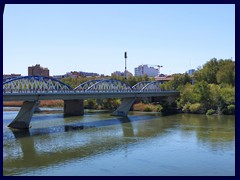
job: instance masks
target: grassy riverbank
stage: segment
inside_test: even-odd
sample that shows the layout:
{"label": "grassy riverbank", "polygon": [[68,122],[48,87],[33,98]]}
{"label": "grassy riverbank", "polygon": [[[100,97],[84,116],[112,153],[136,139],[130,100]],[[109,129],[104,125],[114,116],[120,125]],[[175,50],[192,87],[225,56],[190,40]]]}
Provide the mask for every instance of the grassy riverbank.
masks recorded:
{"label": "grassy riverbank", "polygon": [[[60,100],[42,100],[41,102],[40,100],[40,105],[38,106],[43,107],[63,107],[64,105],[64,101]],[[23,102],[24,101],[11,101],[7,102],[3,102],[3,106],[8,107],[18,107],[22,106]]]}
{"label": "grassy riverbank", "polygon": [[[160,105],[149,104],[141,103],[141,102],[133,105],[132,110],[135,111],[153,112],[160,112],[162,110],[162,106]],[[60,100],[43,100],[41,101],[40,102],[40,107],[63,107],[64,105],[64,101]],[[8,107],[21,107],[23,102],[21,101],[11,101],[9,102],[3,102],[3,106]],[[91,109],[96,109],[100,110],[105,109],[103,106],[93,106],[96,107]]]}

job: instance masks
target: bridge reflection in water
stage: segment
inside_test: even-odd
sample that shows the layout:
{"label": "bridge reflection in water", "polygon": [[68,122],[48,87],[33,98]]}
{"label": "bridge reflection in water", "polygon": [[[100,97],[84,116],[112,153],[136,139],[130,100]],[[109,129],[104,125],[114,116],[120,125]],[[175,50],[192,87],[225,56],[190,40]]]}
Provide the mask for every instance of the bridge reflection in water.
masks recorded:
{"label": "bridge reflection in water", "polygon": [[[100,153],[112,151],[118,148],[122,148],[122,145],[139,141],[143,137],[147,137],[150,135],[148,129],[145,134],[144,128],[136,126],[134,128],[134,122],[143,121],[148,121],[157,117],[155,116],[132,116],[128,117],[115,118],[90,122],[76,123],[69,125],[59,126],[55,126],[48,128],[43,128],[20,130],[12,130],[10,129],[14,136],[5,133],[6,140],[4,142],[4,150],[5,154],[4,161],[4,174],[13,174],[29,168],[32,169],[59,163],[72,160],[96,155]],[[164,129],[172,126],[169,124],[162,124],[162,127],[158,123],[158,127],[162,128],[164,132]],[[64,138],[65,143],[61,141],[62,133],[68,133],[67,139]],[[7,146],[9,140],[14,142],[14,138],[17,143],[11,144],[11,147]],[[17,155],[14,156],[15,153],[7,154],[15,149],[18,149]],[[121,126],[122,132],[118,131]],[[56,147],[54,141],[58,142]],[[75,140],[76,144],[71,141]],[[22,153],[18,153],[20,149]],[[20,144],[21,149],[18,148]],[[38,147],[43,146],[42,149]],[[92,129],[89,132],[88,129]],[[155,134],[155,131],[151,132]]]}
{"label": "bridge reflection in water", "polygon": [[[60,123],[52,124],[47,127],[38,125],[42,120],[41,116],[33,118],[34,128],[26,130],[20,130],[4,129],[3,146],[3,169],[4,175],[25,174],[36,171],[39,173],[43,168],[51,169],[55,167],[62,166],[71,162],[79,162],[88,159],[93,159],[100,156],[104,157],[108,154],[114,153],[125,152],[126,157],[127,155],[140,147],[145,147],[145,152],[148,153],[148,148],[147,144],[152,141],[156,143],[156,139],[160,140],[161,145],[157,143],[159,147],[155,147],[157,151],[166,151],[165,145],[170,141],[177,143],[175,152],[178,156],[178,151],[182,152],[177,145],[183,143],[184,152],[187,152],[186,141],[178,142],[171,137],[175,134],[179,134],[186,139],[193,136],[193,139],[197,139],[201,146],[212,149],[214,157],[219,150],[222,152],[227,151],[232,148],[232,144],[234,144],[234,120],[226,120],[225,117],[218,120],[213,117],[208,118],[204,116],[199,117],[194,115],[177,115],[164,117],[154,113],[141,114],[124,117],[114,118],[104,113],[102,114],[87,114],[83,117],[60,118],[59,114],[55,115],[59,118]],[[45,120],[45,125],[56,120]],[[174,149],[169,148],[170,152]]]}

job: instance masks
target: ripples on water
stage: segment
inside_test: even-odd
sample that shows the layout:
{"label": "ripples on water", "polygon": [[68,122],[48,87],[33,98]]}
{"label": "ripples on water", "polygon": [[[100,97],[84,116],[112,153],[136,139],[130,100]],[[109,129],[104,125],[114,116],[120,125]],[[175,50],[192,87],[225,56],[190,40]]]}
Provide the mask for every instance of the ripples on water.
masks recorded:
{"label": "ripples on water", "polygon": [[169,176],[176,175],[235,175],[235,116],[216,116],[194,115],[183,114],[167,116],[162,116],[157,113],[143,113],[131,112],[129,116],[124,118],[111,116],[109,112],[88,112],[83,116],[63,118],[62,109],[46,109],[41,113],[34,114],[31,123],[32,128],[26,131],[12,130],[6,127],[16,116],[19,111],[3,111],[3,175],[96,175],[165,175]]}

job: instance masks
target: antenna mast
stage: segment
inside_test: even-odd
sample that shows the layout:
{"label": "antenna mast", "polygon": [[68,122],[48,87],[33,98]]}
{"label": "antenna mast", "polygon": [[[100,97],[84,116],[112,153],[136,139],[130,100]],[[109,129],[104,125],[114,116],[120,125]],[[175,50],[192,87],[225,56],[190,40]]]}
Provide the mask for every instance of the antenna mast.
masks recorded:
{"label": "antenna mast", "polygon": [[127,58],[127,52],[124,53],[125,63],[125,71],[124,74],[126,80],[127,78],[127,66],[126,62]]}

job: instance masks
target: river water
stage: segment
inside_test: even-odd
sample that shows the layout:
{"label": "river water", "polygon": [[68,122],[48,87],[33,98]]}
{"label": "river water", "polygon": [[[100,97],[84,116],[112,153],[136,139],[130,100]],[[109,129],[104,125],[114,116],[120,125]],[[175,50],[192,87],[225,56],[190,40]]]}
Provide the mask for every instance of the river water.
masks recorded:
{"label": "river water", "polygon": [[183,114],[164,116],[158,113],[134,112],[130,112],[128,117],[123,118],[111,116],[109,112],[95,111],[87,111],[84,116],[71,117],[63,118],[62,109],[51,109],[47,108],[41,113],[34,114],[31,123],[31,128],[26,131],[12,130],[6,127],[17,115],[18,109],[12,109],[8,108],[3,110],[3,175],[52,176],[116,176],[223,176],[231,176],[235,175],[235,116],[209,116],[203,115]]}

